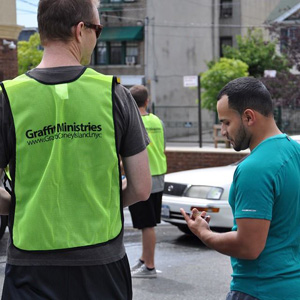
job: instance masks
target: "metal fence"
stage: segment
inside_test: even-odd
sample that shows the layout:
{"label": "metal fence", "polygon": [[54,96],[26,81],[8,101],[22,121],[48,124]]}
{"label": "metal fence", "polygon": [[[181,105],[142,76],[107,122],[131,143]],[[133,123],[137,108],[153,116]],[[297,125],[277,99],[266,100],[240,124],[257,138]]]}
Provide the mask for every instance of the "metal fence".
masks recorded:
{"label": "metal fence", "polygon": [[[213,126],[217,121],[217,116],[215,112],[209,112],[206,110],[202,110],[201,117],[201,126],[199,126],[199,110],[198,106],[163,106],[153,105],[152,110],[164,123],[166,131],[166,138],[167,142],[186,143],[200,143],[200,134],[203,143],[213,143]],[[274,114],[277,124],[281,131],[291,135],[300,134],[300,107],[276,107]]]}
{"label": "metal fence", "polygon": [[278,126],[281,130],[283,132],[292,135],[300,134],[300,107],[276,107],[274,115]]}
{"label": "metal fence", "polygon": [[158,106],[156,105],[152,107],[152,111],[163,121],[166,131],[166,138],[167,142],[188,143],[199,143],[201,138],[201,142],[213,142],[212,131],[215,118],[215,113],[212,112],[202,111],[201,116],[201,126],[199,126],[199,106]]}

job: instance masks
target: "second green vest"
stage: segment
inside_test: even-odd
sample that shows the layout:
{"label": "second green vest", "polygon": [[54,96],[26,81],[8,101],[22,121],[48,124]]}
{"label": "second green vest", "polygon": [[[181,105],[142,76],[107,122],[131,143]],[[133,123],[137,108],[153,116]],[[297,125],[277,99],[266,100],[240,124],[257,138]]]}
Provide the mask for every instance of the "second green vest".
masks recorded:
{"label": "second green vest", "polygon": [[165,150],[164,133],[163,126],[161,120],[156,116],[150,113],[150,114],[141,116],[150,140],[150,144],[147,147],[148,158],[149,156],[150,171],[152,176],[165,174],[167,171],[167,164],[166,157],[164,151]]}

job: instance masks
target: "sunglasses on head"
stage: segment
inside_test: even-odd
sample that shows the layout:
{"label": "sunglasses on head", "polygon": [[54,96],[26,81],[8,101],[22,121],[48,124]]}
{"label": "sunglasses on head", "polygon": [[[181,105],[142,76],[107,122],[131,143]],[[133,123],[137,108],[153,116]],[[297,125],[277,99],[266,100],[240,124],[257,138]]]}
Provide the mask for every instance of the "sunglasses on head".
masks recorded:
{"label": "sunglasses on head", "polygon": [[[83,22],[85,27],[88,28],[95,30],[96,38],[98,39],[101,34],[103,27],[103,25],[99,24],[99,25]],[[79,22],[78,22],[73,25],[72,26],[78,25]]]}

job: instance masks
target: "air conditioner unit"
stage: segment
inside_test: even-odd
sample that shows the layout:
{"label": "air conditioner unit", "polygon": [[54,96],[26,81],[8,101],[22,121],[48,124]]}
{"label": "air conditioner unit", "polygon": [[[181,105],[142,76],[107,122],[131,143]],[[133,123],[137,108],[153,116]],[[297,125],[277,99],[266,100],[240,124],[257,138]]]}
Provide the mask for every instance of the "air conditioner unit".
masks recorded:
{"label": "air conditioner unit", "polygon": [[134,56],[126,56],[125,62],[126,60],[126,65],[134,65],[136,62],[136,57]]}

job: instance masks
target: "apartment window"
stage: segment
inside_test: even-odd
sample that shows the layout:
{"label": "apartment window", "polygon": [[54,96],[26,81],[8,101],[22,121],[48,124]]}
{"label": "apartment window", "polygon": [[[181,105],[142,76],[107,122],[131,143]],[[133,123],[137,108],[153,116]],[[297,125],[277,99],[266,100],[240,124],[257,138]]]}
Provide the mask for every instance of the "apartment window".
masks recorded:
{"label": "apartment window", "polygon": [[126,56],[125,63],[128,65],[132,65],[137,63],[138,61],[138,43],[129,42],[127,43],[126,44]]}
{"label": "apartment window", "polygon": [[232,8],[233,8],[232,4],[232,0],[220,0],[220,18],[222,19],[227,18],[231,18],[232,16]]}
{"label": "apartment window", "polygon": [[96,49],[96,63],[94,64],[106,64],[107,62],[107,46],[105,42],[99,42]]}
{"label": "apartment window", "polygon": [[95,53],[95,57],[94,64],[99,65],[134,65],[138,63],[139,57],[139,43],[135,42],[98,42]]}
{"label": "apartment window", "polygon": [[232,48],[233,42],[232,38],[231,36],[228,36],[224,37],[220,37],[220,57],[223,57],[223,46],[231,46]]}
{"label": "apartment window", "polygon": [[287,48],[289,44],[292,44],[298,41],[297,35],[299,35],[297,28],[293,27],[288,27],[290,28],[282,28],[280,32],[281,37],[280,38],[280,51],[282,52]]}
{"label": "apartment window", "polygon": [[122,43],[120,42],[111,42],[110,45],[110,64],[114,64],[112,65],[119,64],[117,65],[123,64],[122,59]]}

